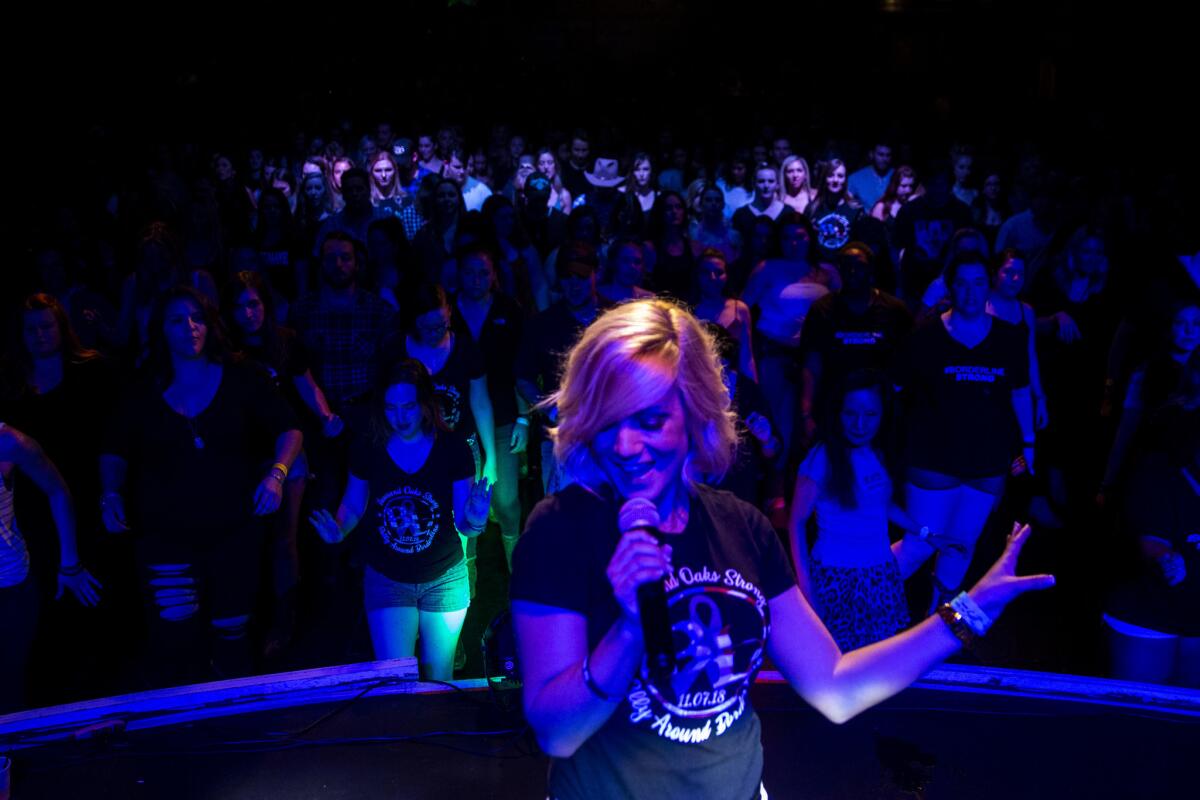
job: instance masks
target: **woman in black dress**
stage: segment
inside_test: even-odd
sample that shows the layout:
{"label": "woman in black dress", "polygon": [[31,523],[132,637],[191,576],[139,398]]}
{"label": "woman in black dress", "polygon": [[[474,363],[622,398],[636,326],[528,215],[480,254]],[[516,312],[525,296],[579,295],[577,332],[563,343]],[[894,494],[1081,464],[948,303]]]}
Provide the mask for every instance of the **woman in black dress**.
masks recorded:
{"label": "woman in black dress", "polygon": [[[132,530],[147,597],[151,653],[156,678],[170,683],[205,675],[201,666],[210,663],[218,675],[246,674],[252,667],[248,630],[257,589],[264,531],[262,518],[279,510],[286,478],[301,448],[302,437],[287,402],[257,369],[230,357],[217,312],[204,296],[187,286],[169,290],[157,301],[149,328],[151,345],[147,373],[128,390],[111,422],[100,456],[103,524],[112,533]],[[201,622],[207,620],[212,633],[211,651],[206,644]]]}

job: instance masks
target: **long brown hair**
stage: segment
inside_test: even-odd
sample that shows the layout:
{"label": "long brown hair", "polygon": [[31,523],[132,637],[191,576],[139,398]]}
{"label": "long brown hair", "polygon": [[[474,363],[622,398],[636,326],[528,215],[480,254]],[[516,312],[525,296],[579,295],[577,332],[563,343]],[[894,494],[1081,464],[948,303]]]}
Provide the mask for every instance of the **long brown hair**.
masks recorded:
{"label": "long brown hair", "polygon": [[274,295],[266,279],[258,273],[250,271],[240,271],[233,276],[227,289],[225,302],[226,320],[226,328],[231,345],[238,350],[244,350],[246,343],[246,335],[232,317],[238,297],[246,290],[253,290],[259,297],[264,309],[263,325],[258,334],[261,338],[263,351],[269,360],[272,368],[279,369],[288,356],[288,342],[278,325]]}
{"label": "long brown hair", "polygon": [[68,315],[64,307],[56,297],[48,293],[36,293],[26,297],[22,305],[22,313],[50,310],[53,314],[58,325],[63,344],[63,350],[73,362],[79,363],[99,357],[100,353],[95,350],[83,347],[71,323]]}
{"label": "long brown hair", "polygon": [[393,385],[408,384],[414,387],[417,401],[422,413],[422,428],[428,434],[450,431],[442,419],[440,402],[428,371],[422,363],[413,358],[405,358],[398,361],[385,370],[381,376],[372,400],[370,426],[372,437],[377,444],[385,445],[393,432],[384,412],[386,391]]}
{"label": "long brown hair", "polygon": [[166,308],[173,302],[182,300],[192,302],[200,308],[205,317],[206,331],[203,355],[212,362],[222,364],[232,359],[223,323],[215,306],[204,294],[187,285],[179,285],[164,292],[157,300],[152,311],[148,330],[149,346],[149,356],[147,366],[151,374],[165,390],[174,380],[173,363],[167,345],[163,329]]}
{"label": "long brown hair", "polygon": [[28,387],[33,371],[33,360],[24,343],[23,328],[26,314],[50,310],[58,327],[61,340],[60,357],[64,359],[64,364],[79,364],[101,357],[98,351],[83,347],[70,322],[69,316],[60,301],[54,296],[48,293],[34,293],[25,298],[21,306],[21,313],[15,316],[15,329],[9,340],[10,361],[16,369],[18,381],[22,388]]}

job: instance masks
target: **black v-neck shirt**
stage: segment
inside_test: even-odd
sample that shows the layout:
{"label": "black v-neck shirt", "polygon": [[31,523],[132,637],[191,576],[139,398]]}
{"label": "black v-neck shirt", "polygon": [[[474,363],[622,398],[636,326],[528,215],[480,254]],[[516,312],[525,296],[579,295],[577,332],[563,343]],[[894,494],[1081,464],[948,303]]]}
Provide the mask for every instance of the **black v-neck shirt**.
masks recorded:
{"label": "black v-neck shirt", "polygon": [[388,453],[386,445],[367,438],[357,439],[350,448],[349,474],[369,484],[369,497],[366,511],[352,535],[356,537],[358,551],[365,563],[391,580],[408,583],[423,583],[435,579],[463,560],[463,554],[453,517],[453,484],[458,480],[474,478],[475,469],[472,451],[461,437],[451,432],[437,432],[425,462],[414,472],[409,473],[399,467]]}

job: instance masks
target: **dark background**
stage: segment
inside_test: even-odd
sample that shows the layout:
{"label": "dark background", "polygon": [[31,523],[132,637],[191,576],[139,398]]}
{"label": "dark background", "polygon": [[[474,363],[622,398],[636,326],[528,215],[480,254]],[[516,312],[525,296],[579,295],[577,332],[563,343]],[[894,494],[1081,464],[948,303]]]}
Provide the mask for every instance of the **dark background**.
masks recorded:
{"label": "dark background", "polygon": [[388,118],[404,133],[449,119],[479,136],[493,122],[507,122],[523,132],[580,125],[638,138],[667,125],[687,140],[744,144],[766,124],[782,128],[808,147],[824,148],[829,138],[869,137],[882,128],[923,148],[940,149],[948,141],[1039,140],[1063,158],[1173,159],[1173,149],[1192,137],[1184,124],[1196,74],[1190,31],[1180,15],[1133,2],[1098,12],[1092,2],[978,0],[851,0],[783,3],[749,0],[711,5],[670,0],[477,0],[473,6],[424,3],[293,5],[224,9],[206,4],[172,5],[116,18],[112,12],[34,11],[31,19],[10,22],[6,54],[11,128],[18,138],[16,167],[21,177],[75,181],[85,177],[67,153],[83,150],[88,171],[118,168],[148,143],[192,141],[233,149],[285,137],[294,130],[323,131],[344,118],[361,127]]}

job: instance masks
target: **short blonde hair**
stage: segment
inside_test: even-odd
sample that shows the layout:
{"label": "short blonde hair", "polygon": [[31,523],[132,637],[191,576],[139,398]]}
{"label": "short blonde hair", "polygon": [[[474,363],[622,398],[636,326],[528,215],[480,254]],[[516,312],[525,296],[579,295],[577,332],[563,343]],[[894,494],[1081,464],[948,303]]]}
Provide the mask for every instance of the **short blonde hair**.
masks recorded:
{"label": "short blonde hair", "polygon": [[[732,464],[737,440],[736,420],[712,337],[695,317],[681,306],[663,299],[643,299],[617,305],[595,320],[568,354],[560,389],[541,404],[557,407],[558,423],[551,431],[558,463],[579,482],[596,488],[609,482],[596,461],[592,445],[601,431],[664,397],[672,388],[679,388],[689,443],[683,476],[689,487],[706,477],[720,478]],[[648,359],[657,359],[671,367],[669,376],[643,366]]]}

